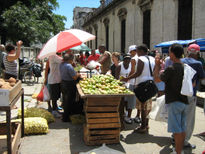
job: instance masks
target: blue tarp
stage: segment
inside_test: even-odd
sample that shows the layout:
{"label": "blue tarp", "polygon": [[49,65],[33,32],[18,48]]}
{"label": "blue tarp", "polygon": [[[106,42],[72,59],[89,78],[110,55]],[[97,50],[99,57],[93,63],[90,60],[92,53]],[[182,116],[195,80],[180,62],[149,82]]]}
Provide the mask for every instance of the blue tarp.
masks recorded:
{"label": "blue tarp", "polygon": [[156,48],[160,47],[162,48],[162,52],[164,53],[168,53],[168,50],[169,46],[170,46],[175,43],[177,43],[183,45],[185,47],[187,47],[189,43],[190,43],[194,42],[200,46],[201,52],[205,52],[205,38],[197,38],[199,39],[185,40],[175,40],[171,41],[163,42],[154,46]]}

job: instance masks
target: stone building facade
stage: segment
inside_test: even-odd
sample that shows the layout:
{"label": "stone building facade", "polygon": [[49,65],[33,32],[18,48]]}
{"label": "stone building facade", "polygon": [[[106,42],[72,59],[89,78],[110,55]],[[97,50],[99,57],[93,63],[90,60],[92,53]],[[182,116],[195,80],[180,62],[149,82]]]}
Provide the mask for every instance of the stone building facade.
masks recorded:
{"label": "stone building facade", "polygon": [[102,2],[100,7],[96,9],[93,13],[87,16],[84,24],[83,29],[95,35],[96,35],[96,40],[91,41],[87,43],[90,48],[97,48],[101,44],[105,44],[108,50],[111,51],[127,52],[129,46],[133,44],[139,45],[143,43],[147,44],[150,49],[153,49],[155,45],[161,42],[179,39],[184,40],[188,39],[201,38],[205,38],[205,0],[112,0],[106,5],[106,1],[100,0],[104,2]]}
{"label": "stone building facade", "polygon": [[83,29],[82,26],[84,23],[84,21],[86,17],[89,13],[92,13],[95,9],[96,8],[82,7],[75,7],[73,11],[73,24],[72,28],[81,29]]}

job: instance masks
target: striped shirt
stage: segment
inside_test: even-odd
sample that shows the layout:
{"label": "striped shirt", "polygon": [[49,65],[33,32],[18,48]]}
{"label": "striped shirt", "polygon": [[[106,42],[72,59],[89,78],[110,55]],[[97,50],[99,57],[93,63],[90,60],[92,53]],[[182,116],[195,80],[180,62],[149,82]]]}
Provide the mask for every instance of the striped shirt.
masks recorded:
{"label": "striped shirt", "polygon": [[17,60],[12,61],[8,61],[7,58],[8,55],[6,55],[3,57],[3,61],[5,68],[5,73],[10,74],[16,76],[18,75],[17,64]]}

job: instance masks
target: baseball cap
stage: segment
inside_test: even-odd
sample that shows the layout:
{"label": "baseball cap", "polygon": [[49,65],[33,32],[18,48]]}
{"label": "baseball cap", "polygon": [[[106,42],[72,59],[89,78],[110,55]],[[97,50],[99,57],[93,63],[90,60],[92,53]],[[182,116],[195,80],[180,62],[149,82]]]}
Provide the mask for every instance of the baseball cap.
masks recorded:
{"label": "baseball cap", "polygon": [[131,55],[130,54],[126,54],[123,56],[123,60],[126,59],[131,59]]}
{"label": "baseball cap", "polygon": [[129,46],[129,53],[134,50],[136,50],[137,45],[136,47],[136,45],[133,45]]}
{"label": "baseball cap", "polygon": [[189,46],[187,50],[189,53],[196,53],[200,52],[200,46],[196,44],[193,44],[189,45]]}

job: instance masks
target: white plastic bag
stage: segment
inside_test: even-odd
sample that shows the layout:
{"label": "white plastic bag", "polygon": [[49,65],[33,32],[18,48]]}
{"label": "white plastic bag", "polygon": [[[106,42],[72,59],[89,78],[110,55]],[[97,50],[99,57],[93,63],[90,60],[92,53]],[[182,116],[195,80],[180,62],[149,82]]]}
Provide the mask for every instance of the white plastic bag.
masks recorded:
{"label": "white plastic bag", "polygon": [[158,97],[155,102],[152,103],[152,109],[148,116],[148,118],[152,119],[156,121],[158,121],[167,122],[168,116],[167,104],[165,104],[165,95]]}
{"label": "white plastic bag", "polygon": [[91,70],[96,69],[96,68],[101,66],[102,65],[98,62],[92,60],[92,61],[89,62],[86,67]]}
{"label": "white plastic bag", "polygon": [[193,96],[193,90],[192,79],[196,72],[195,70],[188,65],[186,64],[184,64],[184,74],[182,83],[181,94],[187,96],[191,96],[189,97]]}
{"label": "white plastic bag", "polygon": [[78,154],[125,154],[123,152],[116,150],[112,149],[108,147],[104,144],[100,147],[95,149],[93,149],[87,152],[81,152]]}
{"label": "white plastic bag", "polygon": [[49,101],[50,100],[50,96],[47,86],[44,86],[43,93],[43,101]]}

